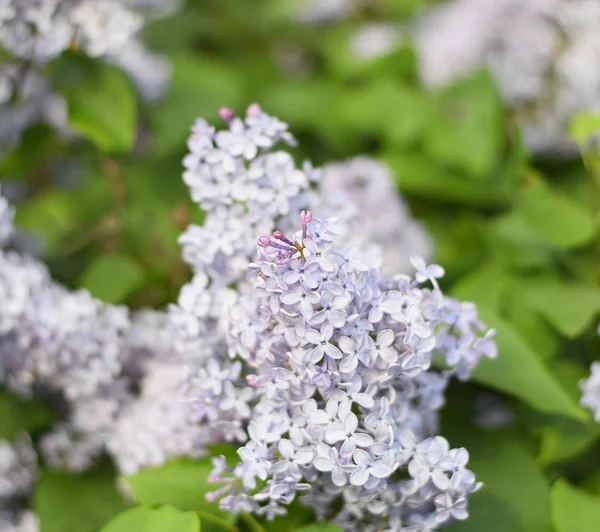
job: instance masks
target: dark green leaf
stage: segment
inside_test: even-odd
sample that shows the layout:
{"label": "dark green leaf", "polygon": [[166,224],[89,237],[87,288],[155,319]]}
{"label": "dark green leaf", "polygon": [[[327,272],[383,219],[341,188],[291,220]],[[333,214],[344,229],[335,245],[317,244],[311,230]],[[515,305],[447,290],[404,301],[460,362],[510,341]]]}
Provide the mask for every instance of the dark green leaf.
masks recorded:
{"label": "dark green leaf", "polygon": [[600,291],[582,284],[567,284],[550,283],[531,286],[525,295],[527,302],[564,336],[571,337],[577,337],[593,323],[600,309]]}
{"label": "dark green leaf", "polygon": [[492,206],[504,205],[508,199],[507,183],[492,178],[486,181],[475,181],[469,180],[436,164],[421,154],[402,155],[394,152],[384,154],[385,159],[395,171],[399,188],[407,194],[438,201],[447,202],[455,202],[463,205]]}
{"label": "dark green leaf", "polygon": [[499,312],[502,294],[507,280],[507,276],[504,270],[499,264],[493,263],[487,263],[472,271],[455,283],[450,294],[451,296],[461,300],[474,302],[478,304],[484,305],[495,312]]}
{"label": "dark green leaf", "polygon": [[112,517],[127,507],[127,505],[116,488],[116,477],[112,469],[107,466],[99,466],[95,470],[79,475],[56,471],[44,470],[34,490],[33,499],[33,508],[40,520],[40,532],[95,532]]}
{"label": "dark green leaf", "polygon": [[19,398],[5,391],[0,391],[0,438],[12,440],[22,431],[35,432],[46,427],[53,421],[55,416],[53,412],[37,399],[25,400]]}
{"label": "dark green leaf", "polygon": [[541,436],[539,459],[545,465],[566,461],[582,453],[591,447],[600,437],[600,428],[592,424],[577,423],[566,419],[564,419],[556,422],[552,425],[542,429]]}
{"label": "dark green leaf", "polygon": [[505,214],[496,217],[487,224],[483,232],[495,260],[517,268],[530,269],[542,267],[548,265],[552,260],[551,250],[547,246],[528,226],[521,215],[514,211],[510,211]]}
{"label": "dark green leaf", "polygon": [[487,75],[478,74],[471,78],[459,81],[442,94],[439,102],[437,119],[432,123],[429,133],[425,138],[425,149],[429,155],[444,164],[455,167],[480,180],[484,180],[488,178],[498,159],[501,147],[502,115],[502,108],[493,84]]}
{"label": "dark green leaf", "polygon": [[342,529],[330,523],[323,522],[320,522],[297,528],[295,532],[342,532]]}
{"label": "dark green leaf", "polygon": [[474,379],[479,382],[516,396],[534,408],[542,412],[561,414],[579,420],[587,420],[586,414],[570,396],[528,344],[521,337],[512,325],[484,306],[479,306],[478,310],[482,320],[489,326],[495,328],[497,332],[496,339],[499,351],[497,360],[484,359],[474,374]]}
{"label": "dark green leaf", "polygon": [[[600,437],[600,426],[593,422],[589,414],[587,423],[574,421],[570,419],[562,418],[543,428],[541,434],[539,459],[542,464],[552,464],[569,460],[590,448]],[[573,361],[567,360],[555,360],[551,365],[551,369],[556,377],[575,401],[580,401],[581,391],[578,385],[581,379],[587,377],[587,369]]]}
{"label": "dark green leaf", "polygon": [[515,440],[494,432],[484,435],[468,436],[466,442],[456,442],[467,445],[471,456],[468,466],[484,484],[483,489],[469,498],[469,507],[470,519],[447,528],[449,532],[551,532],[549,500],[549,488],[546,480],[533,457]]}
{"label": "dark green leaf", "polygon": [[101,529],[101,532],[200,532],[201,529],[199,517],[193,512],[183,512],[174,508],[169,506],[153,509],[140,506],[123,512],[115,517]]}
{"label": "dark green leaf", "polygon": [[521,336],[541,359],[546,362],[553,358],[558,352],[560,338],[548,323],[527,302],[523,296],[525,290],[522,282],[517,282],[512,278],[508,283],[509,289],[507,292],[504,302],[502,314],[512,325]]}
{"label": "dark green leaf", "polygon": [[579,247],[589,242],[593,237],[594,229],[591,217],[585,206],[576,203],[560,195],[551,188],[538,176],[530,174],[521,186],[517,200],[518,211],[530,229],[548,244],[560,248]]}
{"label": "dark green leaf", "polygon": [[170,462],[160,467],[144,469],[135,475],[124,478],[131,487],[138,502],[147,505],[169,504],[181,510],[194,510],[213,514],[230,523],[234,520],[233,516],[219,510],[218,503],[208,503],[205,497],[207,493],[218,489],[219,485],[209,484],[207,480],[209,475],[213,468],[210,459],[195,461],[184,459],[179,459]]}

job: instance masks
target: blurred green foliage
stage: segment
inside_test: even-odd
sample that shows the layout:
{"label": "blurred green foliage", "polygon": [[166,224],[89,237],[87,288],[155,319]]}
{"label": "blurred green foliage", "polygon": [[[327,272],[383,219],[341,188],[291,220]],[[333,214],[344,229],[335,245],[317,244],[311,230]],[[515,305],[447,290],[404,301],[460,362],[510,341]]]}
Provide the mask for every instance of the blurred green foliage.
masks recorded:
{"label": "blurred green foliage", "polygon": [[[436,241],[436,261],[446,268],[445,288],[456,296],[476,302],[485,321],[498,330],[499,359],[484,362],[475,375],[476,384],[451,387],[442,430],[454,446],[466,445],[472,454],[472,468],[486,486],[469,501],[472,518],[451,528],[456,531],[589,532],[598,530],[600,515],[600,429],[579,405],[578,380],[585,376],[600,347],[595,328],[600,310],[599,186],[600,182],[599,116],[584,114],[575,118],[568,134],[581,147],[581,159],[532,158],[521,145],[517,119],[504,109],[490,77],[482,71],[443,90],[428,93],[419,85],[414,54],[408,41],[395,52],[371,61],[359,59],[348,48],[348,38],[357,27],[369,20],[405,21],[425,3],[414,0],[387,0],[340,23],[317,27],[295,23],[291,14],[296,4],[288,0],[223,1],[209,0],[189,4],[173,17],[155,22],[146,30],[150,44],[172,60],[173,77],[169,94],[155,106],[139,101],[130,82],[117,69],[69,53],[50,67],[54,87],[66,97],[70,125],[81,137],[67,140],[42,125],[27,130],[22,145],[0,163],[0,179],[23,185],[26,198],[18,208],[17,223],[37,244],[56,279],[71,287],[83,287],[109,302],[160,307],[173,300],[189,274],[180,257],[177,236],[189,223],[202,221],[181,180],[181,161],[189,128],[198,115],[216,122],[219,106],[241,110],[254,101],[287,122],[300,141],[296,156],[320,163],[366,153],[382,158],[396,171],[399,188]],[[126,480],[141,506],[114,517],[101,531],[234,530],[231,519],[204,502],[209,461],[178,461]],[[106,468],[78,477],[44,471],[33,498],[44,532],[91,532],[127,506],[114,489],[112,471]],[[21,427],[35,431],[52,420],[42,407],[1,396],[0,401],[0,435],[12,438]],[[504,397],[515,418],[507,427],[484,431],[474,425],[476,397],[487,386]],[[302,514],[302,522],[273,529],[248,517],[238,523],[240,530],[290,530],[311,520]],[[297,530],[333,531],[336,527],[314,524]]]}

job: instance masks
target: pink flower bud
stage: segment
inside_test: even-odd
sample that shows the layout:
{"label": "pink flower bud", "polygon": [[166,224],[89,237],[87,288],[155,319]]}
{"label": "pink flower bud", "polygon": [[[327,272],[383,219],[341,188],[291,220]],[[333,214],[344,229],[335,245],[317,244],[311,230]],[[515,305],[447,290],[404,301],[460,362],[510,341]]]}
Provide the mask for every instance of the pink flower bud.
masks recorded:
{"label": "pink flower bud", "polygon": [[293,247],[294,243],[284,235],[281,231],[277,230],[273,231],[273,236],[275,239],[285,243]]}
{"label": "pink flower bud", "polygon": [[217,494],[213,492],[207,492],[205,496],[206,501],[212,503],[216,501],[217,499]]}
{"label": "pink flower bud", "polygon": [[234,116],[234,112],[232,109],[223,107],[219,111],[219,115],[222,120],[227,123],[229,123],[233,117]]}
{"label": "pink flower bud", "polygon": [[301,223],[304,225],[308,224],[312,219],[312,215],[311,211],[301,211],[299,218]]}
{"label": "pink flower bud", "polygon": [[264,235],[263,235],[261,236],[260,236],[257,242],[258,246],[265,248],[270,246],[270,239],[268,236]]}
{"label": "pink flower bud", "polygon": [[259,116],[262,112],[262,110],[258,104],[254,103],[250,105],[249,105],[246,112],[246,116],[254,118]]}

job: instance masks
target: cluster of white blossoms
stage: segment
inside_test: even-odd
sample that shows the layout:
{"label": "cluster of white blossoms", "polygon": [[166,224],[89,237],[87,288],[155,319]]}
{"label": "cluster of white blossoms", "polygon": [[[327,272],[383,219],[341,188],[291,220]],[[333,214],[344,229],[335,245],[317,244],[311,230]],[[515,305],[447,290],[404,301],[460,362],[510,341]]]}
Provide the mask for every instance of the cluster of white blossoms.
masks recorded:
{"label": "cluster of white blossoms", "polygon": [[516,110],[523,132],[523,139],[528,148],[537,152],[571,151],[573,146],[565,140],[565,130],[571,116],[582,111],[600,111],[600,69],[594,66],[600,61],[600,4],[595,0],[451,0],[423,16],[416,31],[416,45],[422,79],[427,85],[437,87],[481,68],[489,68],[507,105]]}
{"label": "cluster of white blossoms", "polygon": [[31,512],[21,506],[22,500],[28,496],[35,482],[37,475],[37,455],[28,436],[22,434],[13,443],[0,438],[0,531],[5,532],[37,532],[38,528],[37,517]]}
{"label": "cluster of white blossoms", "polygon": [[[198,368],[190,374],[187,393],[192,418],[222,440],[246,443],[238,452],[241,462],[231,470],[220,458],[210,481],[226,484],[209,496],[230,512],[249,511],[273,517],[282,513],[298,492],[306,492],[300,500],[349,531],[427,526],[433,528],[467,516],[466,499],[479,485],[465,466],[469,457],[465,449],[450,449],[447,442],[437,435],[437,413],[444,403],[444,390],[452,374],[466,380],[481,358],[497,355],[492,333],[478,320],[474,306],[443,297],[436,282],[444,271],[417,258],[407,261],[414,251],[429,253],[430,245],[396,196],[388,170],[362,158],[318,171],[306,163],[299,169],[288,152],[270,150],[280,141],[294,143],[285,125],[252,104],[242,120],[225,108],[220,113],[228,128],[219,132],[201,119],[194,124],[184,177],[193,198],[206,213],[203,226],[192,226],[182,235],[183,255],[196,274],[183,288],[177,305],[170,309],[178,347]],[[396,265],[402,274],[416,270],[415,278],[385,273]],[[446,369],[432,370],[432,356],[436,356]],[[302,230],[287,238],[300,218]],[[257,259],[256,238],[263,253]]]}
{"label": "cluster of white blossoms", "polygon": [[[285,124],[252,104],[242,119],[226,108],[220,114],[227,127],[219,132],[202,119],[193,124],[184,176],[193,199],[205,213],[203,226],[192,225],[180,236],[183,256],[193,270],[193,279],[182,288],[177,302],[165,312],[145,310],[136,312],[97,301],[84,291],[72,292],[52,281],[45,267],[34,259],[10,250],[13,209],[0,198],[0,235],[5,248],[0,251],[0,383],[22,396],[36,394],[60,412],[60,421],[38,441],[41,454],[49,465],[79,472],[89,467],[102,452],[110,455],[121,472],[129,474],[177,456],[202,456],[209,442],[227,441],[240,443],[240,464],[231,470],[219,458],[212,480],[224,473],[225,486],[209,497],[222,497],[222,506],[232,511],[249,510],[273,517],[283,512],[298,490],[320,517],[331,516],[346,530],[427,526],[433,528],[466,516],[467,497],[480,486],[466,466],[468,455],[464,449],[452,449],[438,434],[438,413],[444,402],[444,391],[451,376],[466,380],[482,358],[496,356],[493,334],[478,320],[475,306],[444,297],[436,283],[444,270],[411,255],[430,253],[431,244],[396,193],[389,170],[364,157],[319,171],[307,163],[298,168],[289,152],[273,149],[279,143],[295,144]],[[256,491],[256,478],[266,481],[263,489]],[[302,231],[291,236],[300,218]]]}
{"label": "cluster of white blossoms", "polygon": [[66,108],[63,99],[52,92],[44,74],[44,66],[68,49],[77,50],[92,57],[96,57],[116,65],[126,71],[136,84],[142,96],[147,99],[156,99],[164,93],[170,76],[170,66],[166,59],[147,50],[141,42],[139,34],[143,26],[145,16],[163,12],[170,7],[175,7],[177,0],[140,1],[136,0],[0,0],[0,47],[7,55],[7,59],[0,61],[0,150],[8,148],[18,142],[22,132],[34,123],[44,122],[66,131]]}
{"label": "cluster of white blossoms", "polygon": [[393,173],[386,165],[369,157],[361,156],[342,163],[329,164],[324,167],[320,185],[321,195],[328,198],[348,196],[343,201],[349,201],[360,209],[361,223],[368,235],[372,235],[381,249],[382,259],[381,270],[383,274],[405,273],[413,270],[409,260],[409,255],[416,255],[428,259],[432,254],[432,245],[422,225],[411,217],[407,205],[398,193]]}
{"label": "cluster of white blossoms", "polygon": [[[444,402],[443,393],[451,374],[466,380],[482,358],[497,356],[493,336],[477,318],[474,307],[443,297],[435,280],[443,275],[443,269],[414,257],[415,279],[402,275],[384,277],[353,249],[335,245],[339,239],[334,220],[316,220],[308,210],[300,214],[302,229],[288,238],[280,232],[260,237],[258,245],[265,250],[257,263],[250,264],[251,291],[239,298],[247,318],[242,328],[237,311],[232,318],[229,339],[229,358],[213,376],[202,374],[193,390],[199,419],[218,427],[224,415],[248,426],[246,433],[239,433],[245,445],[237,451],[242,461],[232,469],[221,459],[215,459],[215,480],[226,484],[210,497],[222,496],[221,507],[235,513],[244,510],[272,517],[286,513],[285,507],[300,493],[307,492],[300,500],[314,509],[320,519],[328,518],[346,530],[392,530],[425,524],[433,528],[467,516],[467,497],[481,486],[466,467],[468,456],[466,449],[450,449],[447,440],[437,435],[437,412]],[[212,383],[234,389],[222,403],[211,387]],[[445,370],[431,369],[433,355],[444,361]],[[265,483],[258,489],[257,480]]]}
{"label": "cluster of white blossoms", "polygon": [[[167,380],[172,349],[166,313],[147,310],[131,312],[124,307],[105,304],[93,298],[85,291],[71,291],[52,281],[46,268],[33,258],[9,249],[13,232],[12,220],[14,212],[5,199],[0,197],[0,240],[4,249],[0,249],[0,383],[21,396],[37,395],[61,413],[59,422],[40,438],[39,447],[44,459],[52,466],[73,471],[88,469],[103,452],[110,453],[123,473],[135,472],[139,466],[160,465],[173,456],[196,456],[207,438],[201,427],[188,424],[188,432],[183,433],[185,411],[174,398],[178,394],[185,373],[180,363],[181,377]],[[123,438],[127,444],[128,431],[135,431],[140,447],[120,443]],[[131,454],[135,454],[135,466],[131,465]]]}
{"label": "cluster of white blossoms", "polygon": [[[580,403],[583,406],[589,409],[593,413],[594,419],[597,423],[600,423],[600,362],[593,362],[590,367],[590,376],[587,378],[580,381],[579,386],[582,392]],[[600,334],[600,326],[598,330]]]}

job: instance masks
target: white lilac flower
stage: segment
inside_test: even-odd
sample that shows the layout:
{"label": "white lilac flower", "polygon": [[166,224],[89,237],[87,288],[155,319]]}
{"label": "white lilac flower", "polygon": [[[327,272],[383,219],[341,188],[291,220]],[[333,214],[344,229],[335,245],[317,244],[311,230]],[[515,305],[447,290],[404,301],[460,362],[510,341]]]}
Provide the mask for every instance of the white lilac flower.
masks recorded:
{"label": "white lilac flower", "polygon": [[216,440],[215,436],[193,420],[177,398],[180,393],[179,386],[181,379],[177,374],[181,368],[174,368],[166,364],[154,364],[142,382],[142,391],[140,397],[131,401],[123,408],[114,422],[107,440],[107,450],[114,459],[119,470],[125,474],[134,474],[141,468],[163,465],[169,458],[182,456],[197,457],[203,455],[206,444]]}
{"label": "white lilac flower", "polygon": [[32,512],[28,510],[14,511],[0,509],[0,529],[4,532],[39,532],[39,521],[36,515]]}
{"label": "white lilac flower", "polygon": [[0,248],[6,245],[13,235],[14,229],[13,223],[14,215],[14,210],[5,198],[1,194],[1,189],[0,192]]}
{"label": "white lilac flower", "polygon": [[582,392],[582,396],[580,400],[581,405],[591,410],[594,416],[596,422],[600,423],[600,362],[593,362],[590,367],[590,376],[586,379],[580,381],[579,386]]}
{"label": "white lilac flower", "polygon": [[38,122],[44,122],[53,126],[62,134],[66,134],[66,111],[63,104],[64,100],[59,96],[51,92],[47,81],[35,68],[18,61],[4,63],[0,68],[0,157],[7,151],[17,145],[23,132],[29,127]]}
{"label": "white lilac flower", "polygon": [[359,28],[351,35],[349,43],[349,49],[355,57],[365,60],[372,60],[388,54],[398,48],[402,41],[402,34],[399,28],[392,24],[379,22],[377,23],[368,23]]}
{"label": "white lilac flower", "polygon": [[[228,362],[235,371],[227,382],[228,372],[214,360],[214,386],[211,390],[210,374],[201,374],[198,381],[216,397],[228,384],[232,394],[243,394],[251,386],[235,418],[249,428],[240,440],[248,440],[239,450],[241,462],[231,470],[219,462],[214,475],[221,474],[225,487],[216,492],[224,509],[235,512],[242,508],[270,516],[279,514],[309,484],[311,489],[328,493],[329,497],[300,496],[319,516],[340,509],[334,521],[346,530],[363,530],[365,526],[405,520],[416,514],[430,513],[437,525],[466,517],[466,498],[480,486],[465,466],[469,457],[465,450],[450,450],[447,440],[435,435],[435,414],[443,404],[443,392],[451,373],[464,379],[483,356],[495,357],[494,350],[478,349],[476,342],[487,334],[468,308],[442,296],[435,281],[444,271],[412,259],[419,279],[383,278],[370,265],[348,261],[348,248],[337,246],[331,223],[320,221],[304,210],[300,215],[302,229],[289,238],[278,231],[258,238],[259,261],[249,266],[252,289],[240,296],[238,303],[247,307],[255,318],[244,325],[255,329],[251,341],[234,332],[229,344],[242,343],[249,356],[242,361]],[[215,428],[227,412],[218,401],[201,399],[203,420]],[[410,374],[388,373],[402,354],[418,352],[423,360]],[[383,315],[375,324],[368,320],[373,303],[391,298],[394,304],[383,306]],[[433,354],[444,356],[450,368],[442,373],[428,369]],[[316,286],[302,283],[297,273],[301,269],[317,269]],[[448,357],[448,352],[457,342],[472,350],[461,357]],[[444,343],[429,342],[424,349],[422,340],[439,334]],[[298,296],[303,292],[317,293],[317,298],[309,301]],[[363,327],[354,327],[355,319],[366,320]],[[266,483],[255,493],[258,479]],[[401,288],[404,297],[392,297]]]}
{"label": "white lilac flower", "polygon": [[21,434],[13,444],[7,440],[0,439],[0,508],[12,499],[17,499],[28,495],[37,477],[37,455],[27,434]]}
{"label": "white lilac flower", "polygon": [[300,4],[296,12],[296,18],[302,22],[312,24],[321,24],[334,22],[347,17],[358,10],[362,5],[367,3],[366,0],[304,0]]}
{"label": "white lilac flower", "polygon": [[565,139],[565,132],[569,119],[578,112],[600,110],[600,69],[593,67],[600,57],[600,4],[593,0],[453,0],[430,11],[417,26],[416,43],[422,80],[429,86],[443,85],[483,67],[489,68],[507,105],[515,109],[523,129],[523,140],[531,150],[544,152],[555,151],[572,152],[573,146]]}
{"label": "white lilac flower", "polygon": [[[389,168],[380,162],[363,156],[340,163],[325,166],[320,184],[321,194],[325,197],[332,197],[336,195],[345,195],[359,209],[363,223],[371,238],[382,248],[382,271],[387,274],[398,273],[407,273],[412,270],[408,257],[416,255],[428,260],[432,254],[432,244],[421,224],[411,218],[408,207],[397,192],[394,175]],[[318,209],[312,209],[318,213]]]}

